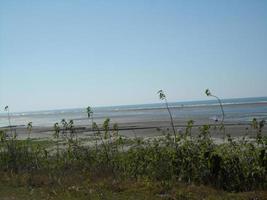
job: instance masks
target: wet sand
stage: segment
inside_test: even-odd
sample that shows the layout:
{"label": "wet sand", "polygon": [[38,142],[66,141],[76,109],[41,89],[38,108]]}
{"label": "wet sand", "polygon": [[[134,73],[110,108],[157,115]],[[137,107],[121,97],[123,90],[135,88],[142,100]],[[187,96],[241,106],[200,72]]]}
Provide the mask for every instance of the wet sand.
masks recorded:
{"label": "wet sand", "polygon": [[[165,134],[169,132],[172,133],[172,128],[169,121],[148,121],[146,122],[136,122],[118,123],[119,130],[119,134],[128,137],[151,137],[160,136]],[[233,137],[241,137],[245,136],[250,137],[255,137],[257,133],[251,126],[249,123],[231,123],[227,122],[229,123],[225,123],[225,133],[229,134]],[[199,121],[195,123],[192,129],[192,136],[199,134],[199,128],[204,124],[210,124],[211,126],[210,133],[213,138],[223,138],[224,134],[223,131],[219,130],[220,123],[214,123],[214,121]],[[31,138],[40,139],[49,139],[53,138],[54,131],[53,127],[47,127],[33,126],[31,133]],[[84,138],[92,136],[94,132],[92,130],[91,126],[83,126],[75,126],[75,131],[79,137]],[[26,126],[17,126],[11,128],[17,135],[18,139],[26,139],[28,136],[28,131]],[[185,132],[186,126],[186,121],[175,121],[175,129],[177,133],[181,133]],[[262,134],[267,136],[267,127],[265,126],[262,131]],[[0,130],[9,130],[9,128],[0,128]],[[113,125],[111,122],[110,127],[111,130]],[[100,128],[101,128],[101,124],[98,124]],[[217,126],[217,129],[214,127]]]}

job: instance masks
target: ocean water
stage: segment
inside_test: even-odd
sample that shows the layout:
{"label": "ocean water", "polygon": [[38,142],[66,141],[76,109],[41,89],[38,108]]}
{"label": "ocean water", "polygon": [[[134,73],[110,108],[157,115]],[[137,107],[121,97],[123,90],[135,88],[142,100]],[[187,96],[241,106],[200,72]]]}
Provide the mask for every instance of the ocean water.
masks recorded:
{"label": "ocean water", "polygon": [[[104,122],[105,118],[109,118],[114,122],[121,123],[134,122],[157,121],[169,120],[169,116],[164,104],[160,103],[154,104],[132,105],[123,106],[101,107],[97,107],[93,108],[94,114],[94,120],[98,123]],[[32,121],[34,126],[52,126],[56,122],[60,122],[63,118],[67,120],[73,119],[76,125],[84,125],[88,124],[86,108],[79,108],[75,109],[69,109],[53,110],[15,113],[11,113],[11,125],[23,126]],[[250,121],[254,118],[267,120],[267,97],[259,97],[255,98],[249,98],[227,99],[222,100],[225,113],[225,123],[246,123]],[[221,119],[221,112],[219,104],[216,100],[206,100],[208,101],[174,102],[169,103],[169,105],[175,121],[185,122],[191,119],[197,121],[195,122],[202,121]],[[8,126],[8,122],[7,113],[0,113],[0,127]]]}

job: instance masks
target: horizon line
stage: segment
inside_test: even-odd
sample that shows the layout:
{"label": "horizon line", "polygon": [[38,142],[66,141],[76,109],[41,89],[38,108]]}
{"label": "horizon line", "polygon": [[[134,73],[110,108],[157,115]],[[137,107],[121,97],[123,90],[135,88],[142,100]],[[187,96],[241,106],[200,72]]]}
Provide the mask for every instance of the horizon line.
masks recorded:
{"label": "horizon line", "polygon": [[[113,107],[130,106],[142,105],[159,104],[164,104],[163,102],[159,100],[159,102],[150,103],[146,103],[128,104],[111,105],[97,106],[92,106],[88,105],[84,107],[76,107],[60,108],[52,109],[52,108],[36,110],[15,111],[13,112],[11,111],[10,113],[22,113],[39,112],[47,111],[64,110],[69,110],[87,108],[85,107],[89,106],[93,108],[104,108]],[[168,102],[169,104],[176,103],[196,102],[201,101],[217,101],[216,99],[210,98],[208,99],[204,99],[188,100],[174,101],[170,101]],[[267,98],[267,96],[258,96],[254,97],[242,97],[224,98],[219,98],[222,100],[241,99],[245,99],[260,98]],[[0,115],[1,114],[5,113],[5,111],[0,111]]]}

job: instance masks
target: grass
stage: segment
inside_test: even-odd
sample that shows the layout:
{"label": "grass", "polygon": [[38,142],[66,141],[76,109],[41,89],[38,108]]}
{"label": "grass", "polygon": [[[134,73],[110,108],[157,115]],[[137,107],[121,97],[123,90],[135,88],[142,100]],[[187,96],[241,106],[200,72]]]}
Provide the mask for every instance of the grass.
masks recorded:
{"label": "grass", "polygon": [[154,200],[171,199],[184,200],[189,199],[198,200],[205,199],[224,200],[231,199],[242,200],[263,199],[267,199],[267,191],[259,191],[240,193],[231,193],[220,190],[217,190],[209,186],[197,185],[175,184],[170,187],[165,185],[160,182],[153,182],[145,180],[115,180],[111,177],[104,175],[96,177],[85,172],[79,173],[70,171],[67,175],[60,180],[60,183],[55,181],[50,181],[46,174],[35,174],[31,178],[31,185],[29,185],[29,175],[27,174],[14,175],[10,174],[1,174],[0,191],[0,197],[7,200],[16,199],[75,199],[79,200],[92,199],[116,199],[120,200],[129,199],[149,199]]}

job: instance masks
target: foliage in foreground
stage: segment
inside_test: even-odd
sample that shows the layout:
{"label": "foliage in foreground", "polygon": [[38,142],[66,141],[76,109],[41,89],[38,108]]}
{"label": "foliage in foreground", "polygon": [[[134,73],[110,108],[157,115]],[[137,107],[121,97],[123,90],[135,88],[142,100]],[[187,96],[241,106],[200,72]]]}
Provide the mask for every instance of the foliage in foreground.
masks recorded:
{"label": "foliage in foreground", "polygon": [[35,142],[29,138],[28,140],[22,141],[17,140],[15,136],[9,136],[7,132],[1,131],[0,154],[0,171],[3,173],[18,174],[16,175],[26,174],[27,180],[27,184],[32,185],[34,176],[39,173],[43,173],[47,175],[49,182],[60,184],[62,179],[67,176],[70,171],[73,173],[84,172],[94,176],[105,174],[112,177],[113,180],[128,180],[160,183],[161,186],[167,189],[178,183],[207,185],[228,191],[240,191],[263,190],[267,188],[267,139],[260,134],[256,141],[249,141],[245,139],[239,141],[235,141],[229,136],[227,142],[221,144],[217,144],[210,138],[210,125],[201,126],[198,137],[191,137],[192,121],[188,123],[185,133],[180,133],[175,140],[170,134],[157,138],[147,140],[139,138],[127,140],[118,134],[118,128],[116,124],[111,128],[109,119],[103,123],[103,127],[98,127],[94,122],[93,127],[94,133],[93,138],[89,144],[83,145],[77,137],[74,126],[73,121],[69,123],[63,122],[61,128],[59,124],[55,124],[55,133],[52,147],[48,148]]}

